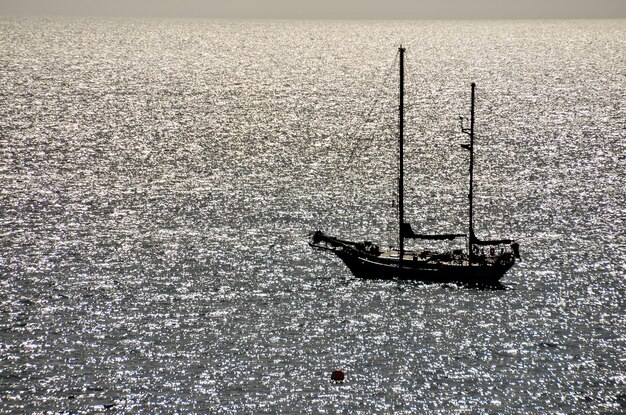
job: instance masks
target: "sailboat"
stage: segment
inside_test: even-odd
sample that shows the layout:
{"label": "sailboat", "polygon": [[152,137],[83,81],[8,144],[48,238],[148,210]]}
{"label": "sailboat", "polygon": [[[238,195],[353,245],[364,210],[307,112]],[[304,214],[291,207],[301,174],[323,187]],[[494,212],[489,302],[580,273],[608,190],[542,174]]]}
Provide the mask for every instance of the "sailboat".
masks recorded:
{"label": "sailboat", "polygon": [[[339,257],[356,277],[371,279],[389,279],[410,280],[439,283],[458,283],[468,285],[493,286],[498,285],[500,280],[519,258],[519,244],[510,239],[488,240],[481,240],[476,237],[473,224],[474,138],[475,110],[475,83],[471,84],[471,114],[469,128],[465,128],[461,117],[461,131],[469,136],[469,143],[461,146],[469,151],[469,213],[467,234],[419,234],[414,232],[410,223],[405,223],[404,214],[404,63],[405,48],[399,46],[400,91],[399,98],[399,169],[398,192],[398,247],[387,250],[381,250],[378,245],[368,241],[354,242],[330,236],[319,230],[313,233],[309,245],[316,249],[332,252]],[[405,250],[405,240],[410,239],[451,241],[457,238],[465,238],[467,245],[466,250],[458,249],[442,252],[434,252],[430,250]]]}

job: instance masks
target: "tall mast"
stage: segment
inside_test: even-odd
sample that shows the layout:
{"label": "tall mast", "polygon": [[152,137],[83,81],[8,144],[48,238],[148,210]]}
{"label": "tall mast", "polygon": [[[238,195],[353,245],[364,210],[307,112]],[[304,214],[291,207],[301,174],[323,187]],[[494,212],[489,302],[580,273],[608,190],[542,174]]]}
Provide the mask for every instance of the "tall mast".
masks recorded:
{"label": "tall mast", "polygon": [[472,264],[474,235],[473,222],[473,176],[474,154],[473,148],[474,138],[475,107],[475,83],[471,83],[471,108],[470,131],[469,130],[470,142],[469,146],[470,154],[470,166],[469,168],[470,172],[469,195],[469,227],[468,250],[469,265]]}
{"label": "tall mast", "polygon": [[404,244],[404,189],[403,182],[404,178],[403,167],[403,132],[404,124],[403,120],[404,116],[404,57],[405,49],[401,45],[399,49],[400,57],[400,84],[399,107],[399,177],[398,184],[399,206],[399,268],[402,268],[403,264]]}

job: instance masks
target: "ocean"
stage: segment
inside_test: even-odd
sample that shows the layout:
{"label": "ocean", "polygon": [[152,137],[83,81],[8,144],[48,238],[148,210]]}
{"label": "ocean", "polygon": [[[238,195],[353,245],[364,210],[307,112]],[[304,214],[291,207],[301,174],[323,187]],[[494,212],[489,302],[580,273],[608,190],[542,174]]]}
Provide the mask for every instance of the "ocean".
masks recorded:
{"label": "ocean", "polygon": [[[626,410],[625,264],[626,252],[626,20],[414,21],[324,21],[52,18],[0,17],[0,413],[238,414],[289,413],[412,414],[623,414]],[[468,162],[458,116],[469,117],[470,82],[477,82],[475,187],[475,225],[478,238],[512,237],[519,242],[522,259],[501,280],[506,289],[492,290],[433,284],[355,279],[337,257],[312,250],[306,242],[316,229],[350,240],[370,240],[384,247],[396,244],[398,46],[406,47],[406,217],[420,233],[465,232],[467,218]],[[334,369],[345,371],[344,383],[330,381]]]}

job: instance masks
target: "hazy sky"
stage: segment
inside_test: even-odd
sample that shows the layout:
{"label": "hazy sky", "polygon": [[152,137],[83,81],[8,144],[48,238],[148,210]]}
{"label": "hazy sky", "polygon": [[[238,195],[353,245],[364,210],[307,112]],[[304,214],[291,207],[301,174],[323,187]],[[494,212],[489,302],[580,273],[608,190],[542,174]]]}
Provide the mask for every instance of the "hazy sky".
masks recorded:
{"label": "hazy sky", "polygon": [[5,15],[22,14],[101,15],[143,16],[211,17],[274,18],[368,18],[375,19],[472,18],[626,18],[626,0],[0,0],[0,14]]}

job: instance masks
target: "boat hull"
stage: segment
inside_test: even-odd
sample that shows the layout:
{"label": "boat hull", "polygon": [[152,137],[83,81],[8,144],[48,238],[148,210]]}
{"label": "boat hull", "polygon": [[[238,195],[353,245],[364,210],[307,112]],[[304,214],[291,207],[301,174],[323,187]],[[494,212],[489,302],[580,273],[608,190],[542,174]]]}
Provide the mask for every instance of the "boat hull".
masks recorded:
{"label": "boat hull", "polygon": [[349,251],[339,251],[335,253],[346,265],[355,277],[367,279],[392,279],[416,281],[435,283],[457,283],[467,285],[482,285],[487,286],[498,285],[501,278],[513,264],[495,265],[483,265],[477,264],[471,265],[439,263],[431,264],[417,263],[410,261],[403,261],[402,267],[398,267],[398,261],[381,261],[376,258],[361,256]]}

